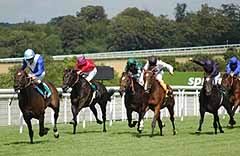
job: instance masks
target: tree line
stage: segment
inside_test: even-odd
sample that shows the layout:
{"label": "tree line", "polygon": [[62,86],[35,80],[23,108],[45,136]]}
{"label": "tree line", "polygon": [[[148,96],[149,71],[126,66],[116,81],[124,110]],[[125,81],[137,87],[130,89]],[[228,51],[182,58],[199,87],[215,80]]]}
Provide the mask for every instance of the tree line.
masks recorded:
{"label": "tree line", "polygon": [[155,16],[147,10],[140,10],[137,8],[127,8],[111,19],[108,19],[103,6],[86,6],[77,11],[75,16],[69,15],[52,18],[47,24],[37,24],[33,21],[26,21],[22,23],[11,24],[5,23],[0,23],[0,57],[21,57],[25,48],[33,48],[36,52],[47,55],[73,54],[118,51],[138,50],[179,47],[197,46],[226,44],[240,43],[240,6],[233,4],[222,4],[220,8],[211,7],[204,3],[199,10],[188,12],[186,3],[178,3],[175,9],[175,19],[171,19],[167,16],[163,15]]}

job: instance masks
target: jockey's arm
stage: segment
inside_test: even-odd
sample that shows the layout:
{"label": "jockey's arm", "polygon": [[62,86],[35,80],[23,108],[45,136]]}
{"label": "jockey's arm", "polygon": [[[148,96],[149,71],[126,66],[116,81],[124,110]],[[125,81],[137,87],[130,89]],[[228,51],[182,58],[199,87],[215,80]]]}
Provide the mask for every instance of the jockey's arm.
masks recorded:
{"label": "jockey's arm", "polygon": [[24,59],[22,65],[21,70],[24,70],[27,66],[27,64],[25,60]]}
{"label": "jockey's arm", "polygon": [[38,60],[37,59],[37,64],[36,65],[38,69],[36,73],[34,73],[34,76],[38,77],[39,76],[43,73],[45,69],[44,68],[44,61],[42,57],[40,56]]}
{"label": "jockey's arm", "polygon": [[226,73],[229,74],[231,73],[230,63],[228,63],[226,67]]}
{"label": "jockey's arm", "polygon": [[204,66],[205,62],[203,61],[192,60],[192,62],[193,62],[201,66]]}
{"label": "jockey's arm", "polygon": [[172,76],[173,74],[173,66],[164,62],[160,60],[161,61],[157,61],[157,65],[160,65],[164,67],[164,68],[168,68],[167,69]]}
{"label": "jockey's arm", "polygon": [[240,72],[240,62],[239,64],[238,62],[237,67],[234,72],[234,75],[238,76]]}

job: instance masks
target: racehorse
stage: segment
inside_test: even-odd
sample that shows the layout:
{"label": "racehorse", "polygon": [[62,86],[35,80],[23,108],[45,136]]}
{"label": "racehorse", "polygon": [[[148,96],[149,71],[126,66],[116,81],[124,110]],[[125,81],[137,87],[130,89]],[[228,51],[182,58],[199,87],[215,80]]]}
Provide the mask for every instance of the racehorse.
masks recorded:
{"label": "racehorse", "polygon": [[[70,97],[71,99],[71,106],[73,117],[72,121],[69,123],[73,124],[73,134],[77,133],[76,132],[77,120],[77,116],[81,109],[89,106],[94,115],[98,124],[102,124],[103,122],[103,132],[106,132],[105,121],[106,123],[106,108],[107,102],[111,100],[111,96],[114,94],[115,90],[109,90],[109,93],[107,90],[104,85],[98,82],[94,81],[92,82],[96,87],[100,93],[100,96],[98,96],[93,99],[93,96],[94,92],[90,84],[83,76],[84,75],[78,75],[75,69],[65,69],[63,79],[63,87],[62,85],[63,92],[67,92],[69,88],[72,88]],[[99,120],[97,115],[97,111],[95,107],[96,102],[97,103],[101,106],[100,107],[102,112],[102,117],[103,121]]]}
{"label": "racehorse", "polygon": [[173,131],[173,135],[177,134],[176,133],[174,121],[174,108],[175,102],[172,90],[168,85],[168,87],[170,91],[168,95],[168,97],[166,97],[166,94],[163,88],[155,77],[155,72],[154,74],[153,70],[145,70],[144,73],[144,90],[149,93],[148,104],[149,108],[154,111],[154,115],[152,123],[152,134],[153,136],[155,125],[156,127],[156,121],[157,119],[160,130],[160,134],[162,137],[162,130],[163,126],[162,122],[160,118],[160,109],[162,109],[165,107],[167,107],[170,115],[170,119],[172,123]]}
{"label": "racehorse", "polygon": [[[143,87],[138,83],[136,79],[131,77],[131,75],[127,72],[123,72],[121,77],[120,80],[120,92],[121,96],[122,96],[124,92],[124,101],[127,112],[128,125],[130,128],[135,127],[136,123],[138,123],[138,128],[137,129],[140,134],[143,128],[143,119],[146,110],[148,99],[148,94],[146,93],[145,92]],[[137,112],[139,115],[139,117],[138,122],[134,120],[132,124],[132,113],[133,111]]]}
{"label": "racehorse", "polygon": [[232,125],[236,124],[235,123],[233,116],[233,114],[231,108],[229,104],[229,100],[225,94],[220,90],[218,86],[214,85],[213,84],[214,79],[210,77],[205,77],[203,86],[200,92],[199,103],[200,101],[200,116],[199,127],[196,132],[197,133],[199,134],[201,131],[201,127],[204,120],[205,111],[213,114],[214,118],[213,125],[215,132],[216,135],[217,133],[217,128],[219,128],[220,133],[224,133],[220,123],[218,114],[218,110],[222,105],[226,109],[230,117],[230,119],[229,123]]}
{"label": "racehorse", "polygon": [[229,74],[225,73],[222,78],[222,85],[224,89],[225,89],[228,96],[229,96],[231,108],[233,108],[232,111],[233,109],[233,114],[234,116],[235,112],[240,104],[240,80],[235,76],[230,76]]}
{"label": "racehorse", "polygon": [[47,107],[51,107],[53,109],[54,113],[54,125],[53,132],[54,130],[54,135],[57,139],[59,136],[59,134],[56,126],[59,113],[59,98],[58,93],[56,89],[53,84],[49,82],[45,82],[48,86],[52,93],[50,97],[46,99],[44,99],[42,95],[38,92],[35,85],[33,84],[31,79],[24,70],[17,70],[14,76],[14,88],[16,92],[18,92],[19,107],[23,115],[23,117],[28,127],[30,142],[33,143],[33,131],[31,121],[32,117],[39,120],[39,136],[43,136],[47,134],[49,129],[44,127],[44,118],[45,110]]}

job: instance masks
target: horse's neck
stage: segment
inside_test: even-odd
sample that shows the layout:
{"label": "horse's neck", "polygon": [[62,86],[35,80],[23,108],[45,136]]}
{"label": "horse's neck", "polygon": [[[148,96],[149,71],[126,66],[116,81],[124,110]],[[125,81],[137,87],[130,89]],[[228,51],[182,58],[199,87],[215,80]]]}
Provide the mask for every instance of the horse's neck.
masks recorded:
{"label": "horse's neck", "polygon": [[75,85],[74,87],[75,87],[77,91],[80,91],[85,90],[83,91],[87,90],[89,92],[91,89],[90,83],[84,78],[80,77],[78,81]]}
{"label": "horse's neck", "polygon": [[232,90],[234,91],[238,89],[240,89],[240,79],[239,81],[236,77],[236,79],[233,79]]}

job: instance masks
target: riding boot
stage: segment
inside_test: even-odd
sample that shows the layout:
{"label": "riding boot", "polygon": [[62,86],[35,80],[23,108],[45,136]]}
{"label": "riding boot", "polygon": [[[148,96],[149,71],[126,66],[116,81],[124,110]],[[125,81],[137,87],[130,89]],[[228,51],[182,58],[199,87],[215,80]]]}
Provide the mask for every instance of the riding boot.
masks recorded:
{"label": "riding boot", "polygon": [[90,83],[91,87],[93,90],[94,92],[95,90],[95,98],[96,98],[100,97],[100,93],[99,90],[98,90],[96,85],[92,83]]}
{"label": "riding boot", "polygon": [[47,91],[46,91],[44,86],[42,82],[38,84],[38,86],[42,91],[44,99],[48,98],[47,97]]}
{"label": "riding boot", "polygon": [[159,81],[161,86],[162,86],[166,94],[165,98],[166,97],[168,97],[168,90],[167,86],[162,79],[161,81]]}

